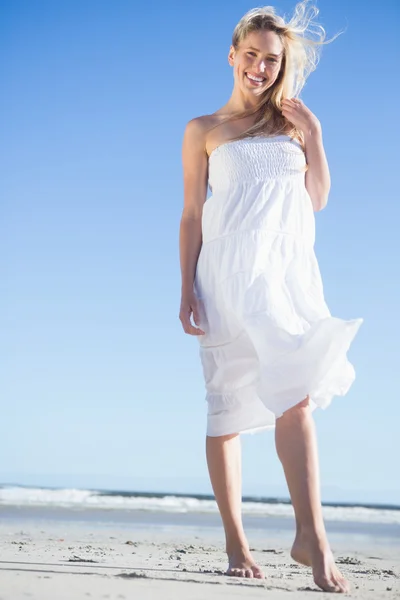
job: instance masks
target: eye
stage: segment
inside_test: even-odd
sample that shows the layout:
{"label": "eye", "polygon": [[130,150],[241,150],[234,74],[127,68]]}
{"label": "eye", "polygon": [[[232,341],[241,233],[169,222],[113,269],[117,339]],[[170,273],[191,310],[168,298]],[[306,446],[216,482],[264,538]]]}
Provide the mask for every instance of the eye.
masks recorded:
{"label": "eye", "polygon": [[247,52],[247,54],[252,56],[256,56],[256,53],[252,52],[248,51],[250,52]]}
{"label": "eye", "polygon": [[269,58],[268,60],[275,63],[278,62],[277,60],[273,58]]}

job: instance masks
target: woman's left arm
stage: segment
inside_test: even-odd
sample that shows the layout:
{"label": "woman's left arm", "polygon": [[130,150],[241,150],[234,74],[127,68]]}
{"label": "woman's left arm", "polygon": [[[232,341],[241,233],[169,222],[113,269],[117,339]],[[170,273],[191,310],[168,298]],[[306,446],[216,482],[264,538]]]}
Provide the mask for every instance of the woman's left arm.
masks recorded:
{"label": "woman's left arm", "polygon": [[326,206],[331,184],[330,174],[327,160],[323,144],[321,124],[317,118],[304,103],[300,100],[294,98],[288,99],[282,101],[282,114],[301,131],[303,132],[305,141],[305,150],[308,167],[305,177],[305,184],[313,205],[314,211],[320,211]]}

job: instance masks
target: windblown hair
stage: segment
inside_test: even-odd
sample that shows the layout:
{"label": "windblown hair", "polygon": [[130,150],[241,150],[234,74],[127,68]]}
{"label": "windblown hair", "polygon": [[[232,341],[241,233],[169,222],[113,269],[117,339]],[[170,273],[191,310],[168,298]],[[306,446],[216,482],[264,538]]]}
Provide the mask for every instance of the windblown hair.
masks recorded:
{"label": "windblown hair", "polygon": [[256,114],[255,124],[239,135],[237,139],[257,135],[277,135],[284,133],[296,138],[304,145],[304,138],[302,133],[282,115],[282,100],[299,96],[309,74],[316,69],[320,56],[320,51],[322,46],[334,40],[341,32],[330,40],[325,41],[326,35],[324,28],[315,22],[314,18],[319,14],[319,9],[315,6],[310,4],[310,0],[302,0],[296,6],[292,18],[287,21],[276,14],[274,7],[268,6],[252,9],[246,13],[235,27],[232,38],[232,45],[236,51],[249,33],[256,31],[273,31],[279,36],[284,48],[280,72],[272,87],[268,89],[261,95],[259,104],[255,107],[229,117],[227,121]]}

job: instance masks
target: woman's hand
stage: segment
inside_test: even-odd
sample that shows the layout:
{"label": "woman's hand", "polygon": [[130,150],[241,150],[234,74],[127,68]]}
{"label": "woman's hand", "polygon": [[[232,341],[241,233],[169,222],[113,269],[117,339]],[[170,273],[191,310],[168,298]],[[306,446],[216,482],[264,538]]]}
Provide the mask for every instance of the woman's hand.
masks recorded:
{"label": "woman's hand", "polygon": [[202,329],[193,326],[190,319],[192,312],[193,314],[193,319],[197,327],[200,323],[199,301],[195,294],[194,289],[193,291],[183,292],[182,294],[179,318],[181,321],[184,330],[186,334],[193,335],[204,335],[205,333]]}
{"label": "woman's hand", "polygon": [[282,115],[298,129],[303,132],[305,136],[319,130],[321,125],[318,119],[306,105],[300,100],[296,98],[284,99],[282,102]]}

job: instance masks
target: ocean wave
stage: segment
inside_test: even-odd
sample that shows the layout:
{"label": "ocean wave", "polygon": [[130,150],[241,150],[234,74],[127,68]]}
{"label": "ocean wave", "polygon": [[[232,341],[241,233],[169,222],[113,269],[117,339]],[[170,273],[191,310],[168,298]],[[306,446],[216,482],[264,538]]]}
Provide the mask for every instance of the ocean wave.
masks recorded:
{"label": "ocean wave", "polygon": [[[203,498],[181,495],[146,494],[121,492],[109,492],[75,489],[57,489],[9,486],[2,486],[0,490],[0,506],[30,507],[52,507],[81,509],[126,510],[147,511],[177,513],[217,513],[218,509],[215,500],[208,498]],[[400,507],[385,508],[360,506],[324,506],[323,508],[324,518],[328,521],[363,522],[389,524],[400,524]],[[251,499],[242,501],[243,514],[248,515],[271,517],[293,517],[293,509],[291,504],[270,499],[264,501]]]}

